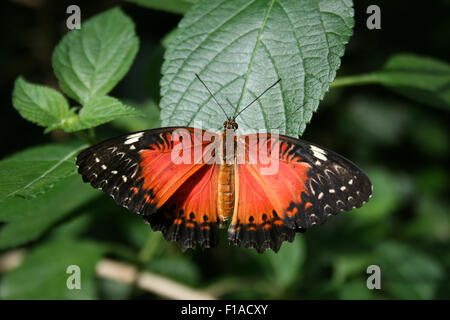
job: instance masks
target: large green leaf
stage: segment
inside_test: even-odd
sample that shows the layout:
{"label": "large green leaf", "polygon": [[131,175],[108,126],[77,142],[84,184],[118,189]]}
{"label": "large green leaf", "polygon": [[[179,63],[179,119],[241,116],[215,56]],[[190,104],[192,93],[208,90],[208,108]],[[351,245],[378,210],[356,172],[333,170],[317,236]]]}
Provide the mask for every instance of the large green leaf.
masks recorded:
{"label": "large green leaf", "polygon": [[183,14],[187,12],[197,0],[126,0],[148,8],[166,11],[172,13],[179,14]]}
{"label": "large green leaf", "polygon": [[[199,74],[222,104],[229,116],[234,115],[271,84],[281,77],[281,83],[270,91],[237,119],[242,133],[254,129],[278,129],[282,133],[297,135],[302,133],[335,76],[354,24],[352,1],[312,0],[214,0],[198,2],[183,18],[176,33],[176,38],[169,43],[162,70],[161,91],[162,125],[192,125],[198,120],[206,128],[217,129],[221,127],[225,117],[206,90],[196,78],[195,73]],[[229,99],[236,109],[226,103],[225,98]]]}
{"label": "large green leaf", "polygon": [[[103,254],[104,248],[96,243],[80,240],[57,239],[57,240],[38,247],[26,256],[22,264],[16,269],[4,275],[0,284],[0,297],[4,299],[96,299],[95,281],[95,266]],[[67,280],[71,274],[66,273],[67,269],[70,265],[75,265],[79,267],[81,272],[81,289],[67,289]]]}
{"label": "large green leaf", "polygon": [[75,155],[87,145],[74,144],[64,145],[50,144],[48,145],[34,147],[18,153],[0,161],[0,201],[10,197],[14,197],[31,198],[45,191],[55,183],[65,177],[76,174],[75,160]]}
{"label": "large green leaf", "polygon": [[94,197],[100,195],[98,191],[86,184],[82,183],[81,178],[77,176],[71,176],[56,184],[53,190],[37,198],[29,200],[18,198],[10,198],[0,203],[0,221],[8,221],[8,223],[0,229],[0,249],[21,245],[36,239],[50,229],[50,227],[71,213],[78,207],[86,203]]}
{"label": "large green leaf", "polygon": [[106,96],[98,96],[90,99],[79,112],[77,120],[71,125],[66,127],[65,131],[71,132],[91,128],[111,121],[117,118],[132,116],[140,116],[144,114],[133,108],[125,105],[118,100],[112,97]]}
{"label": "large green leaf", "polygon": [[417,102],[432,106],[444,108],[449,111],[450,105],[450,65],[443,61],[437,59],[410,54],[399,54],[391,57],[387,62],[381,71],[361,75],[338,78],[332,86],[358,85],[374,83],[378,83],[384,85],[397,92]]}
{"label": "large green leaf", "polygon": [[93,96],[107,94],[127,72],[137,52],[139,43],[135,33],[133,21],[119,9],[115,8],[104,12],[82,23],[81,29],[70,31],[56,47],[52,59],[54,71],[60,82],[61,88],[71,97],[83,104],[87,103]]}
{"label": "large green leaf", "polygon": [[69,104],[63,95],[56,90],[46,87],[29,83],[20,76],[15,83],[13,94],[13,105],[25,119],[44,127],[53,128],[62,128],[69,122],[76,117],[73,111],[69,109]]}

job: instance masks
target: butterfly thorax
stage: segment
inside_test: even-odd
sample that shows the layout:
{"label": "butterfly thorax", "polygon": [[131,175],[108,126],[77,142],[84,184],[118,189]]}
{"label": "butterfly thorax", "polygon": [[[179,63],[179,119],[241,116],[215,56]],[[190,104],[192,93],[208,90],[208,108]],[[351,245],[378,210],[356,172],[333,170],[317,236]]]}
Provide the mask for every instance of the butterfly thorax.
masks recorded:
{"label": "butterfly thorax", "polygon": [[234,210],[235,198],[235,188],[234,177],[236,153],[236,135],[235,131],[237,128],[237,124],[233,119],[228,119],[224,124],[224,130],[221,139],[221,149],[222,153],[220,156],[218,184],[218,213],[222,226],[232,215]]}

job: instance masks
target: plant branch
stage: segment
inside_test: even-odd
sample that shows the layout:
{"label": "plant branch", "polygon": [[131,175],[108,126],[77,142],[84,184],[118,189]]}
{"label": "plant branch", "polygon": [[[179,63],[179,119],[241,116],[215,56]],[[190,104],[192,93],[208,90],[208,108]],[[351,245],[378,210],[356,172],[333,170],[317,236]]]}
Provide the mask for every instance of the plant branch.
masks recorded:
{"label": "plant branch", "polygon": [[[109,259],[103,259],[96,265],[96,272],[99,277],[113,280],[119,282],[132,285],[134,282],[141,289],[155,294],[163,298],[181,300],[213,300],[218,298],[214,295],[203,290],[195,289],[179,283],[173,280],[147,271],[139,272],[137,268],[130,264]],[[0,257],[0,274],[8,272],[18,267],[25,256],[25,249],[11,250]]]}

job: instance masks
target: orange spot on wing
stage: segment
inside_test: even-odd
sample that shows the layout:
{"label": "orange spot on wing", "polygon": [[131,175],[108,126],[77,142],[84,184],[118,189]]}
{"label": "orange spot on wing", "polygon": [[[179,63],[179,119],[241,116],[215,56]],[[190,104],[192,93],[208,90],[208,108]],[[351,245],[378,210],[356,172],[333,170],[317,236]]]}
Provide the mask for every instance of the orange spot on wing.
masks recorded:
{"label": "orange spot on wing", "polygon": [[136,194],[138,194],[139,190],[137,187],[131,187],[130,190],[134,192]]}
{"label": "orange spot on wing", "polygon": [[283,221],[281,220],[276,220],[272,223],[277,226],[281,226],[284,225]]}
{"label": "orange spot on wing", "polygon": [[173,223],[176,224],[180,224],[184,221],[182,219],[178,218],[174,220]]}
{"label": "orange spot on wing", "polygon": [[294,207],[292,211],[289,211],[287,212],[288,216],[295,216],[298,212],[298,208],[296,207]]}
{"label": "orange spot on wing", "polygon": [[312,203],[308,202],[305,204],[305,209],[307,209],[312,206]]}

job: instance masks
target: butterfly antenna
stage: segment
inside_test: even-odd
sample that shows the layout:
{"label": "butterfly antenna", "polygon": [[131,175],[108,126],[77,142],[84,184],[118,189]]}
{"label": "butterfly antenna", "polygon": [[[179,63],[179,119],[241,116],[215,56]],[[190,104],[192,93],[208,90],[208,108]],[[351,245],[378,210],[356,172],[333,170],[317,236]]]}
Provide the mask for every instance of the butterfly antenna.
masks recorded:
{"label": "butterfly antenna", "polygon": [[226,98],[226,100],[233,109],[235,109],[235,106],[232,104],[228,98]]}
{"label": "butterfly antenna", "polygon": [[206,85],[201,79],[197,73],[195,73],[195,75],[198,79],[204,86],[210,94],[221,109],[227,118],[227,119],[229,118],[226,113],[224,109],[215,97],[214,95]]}
{"label": "butterfly antenna", "polygon": [[269,90],[281,81],[281,78],[276,81],[276,82],[271,85],[266,89],[250,103],[244,108],[239,112],[238,113],[234,118],[235,119],[245,110],[249,107],[256,101],[261,97]]}

